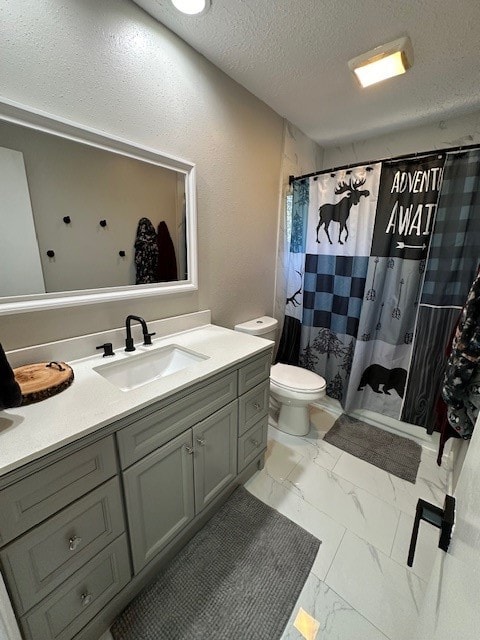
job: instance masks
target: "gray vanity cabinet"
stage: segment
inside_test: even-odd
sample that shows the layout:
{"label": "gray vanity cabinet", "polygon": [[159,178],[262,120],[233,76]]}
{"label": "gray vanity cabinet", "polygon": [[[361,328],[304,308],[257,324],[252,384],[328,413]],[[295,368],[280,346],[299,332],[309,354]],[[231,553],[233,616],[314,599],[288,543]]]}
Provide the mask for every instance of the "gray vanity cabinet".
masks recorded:
{"label": "gray vanity cabinet", "polygon": [[234,401],[133,465],[123,472],[128,520],[135,574],[139,572],[156,555],[210,502],[235,479],[237,471],[237,402]]}
{"label": "gray vanity cabinet", "polygon": [[271,354],[267,351],[245,360],[190,387],[130,414],[94,433],[0,478],[0,566],[25,640],[96,640],[128,602],[152,579],[163,564],[205,523],[231,491],[261,467],[266,446],[269,373]]}

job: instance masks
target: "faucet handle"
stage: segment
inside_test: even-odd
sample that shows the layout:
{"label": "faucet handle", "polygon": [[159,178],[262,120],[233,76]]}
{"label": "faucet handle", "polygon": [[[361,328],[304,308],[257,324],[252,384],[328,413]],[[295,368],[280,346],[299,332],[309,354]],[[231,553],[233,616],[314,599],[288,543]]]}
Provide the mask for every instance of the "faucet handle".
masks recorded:
{"label": "faucet handle", "polygon": [[103,344],[96,347],[97,350],[102,349],[104,349],[104,352],[103,357],[110,356],[114,356],[115,354],[113,350],[113,348],[112,343],[108,342]]}
{"label": "faucet handle", "polygon": [[151,335],[152,336],[156,335],[156,332],[148,333],[148,332],[143,334],[144,340],[144,345],[152,345]]}

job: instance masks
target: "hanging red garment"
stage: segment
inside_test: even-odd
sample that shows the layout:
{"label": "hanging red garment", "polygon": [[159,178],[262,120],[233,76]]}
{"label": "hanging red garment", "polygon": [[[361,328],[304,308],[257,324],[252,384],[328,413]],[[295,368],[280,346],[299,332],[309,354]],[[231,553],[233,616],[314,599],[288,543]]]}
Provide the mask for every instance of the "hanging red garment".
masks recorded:
{"label": "hanging red garment", "polygon": [[166,223],[163,221],[158,225],[157,235],[158,255],[157,278],[157,282],[166,282],[178,280],[178,276],[175,249]]}

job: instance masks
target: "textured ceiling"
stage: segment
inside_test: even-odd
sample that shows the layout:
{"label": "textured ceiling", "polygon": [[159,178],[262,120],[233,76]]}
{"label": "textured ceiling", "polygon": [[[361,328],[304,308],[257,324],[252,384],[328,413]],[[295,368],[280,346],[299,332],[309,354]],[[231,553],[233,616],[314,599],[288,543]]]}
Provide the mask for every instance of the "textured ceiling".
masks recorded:
{"label": "textured ceiling", "polygon": [[[319,143],[326,146],[362,139],[391,130],[460,115],[480,108],[480,0],[212,0],[211,10],[201,17],[185,16],[176,11],[168,0],[136,0],[134,1],[226,73]],[[405,74],[361,91],[346,65],[349,59],[403,35],[410,35],[414,51],[414,66]]]}

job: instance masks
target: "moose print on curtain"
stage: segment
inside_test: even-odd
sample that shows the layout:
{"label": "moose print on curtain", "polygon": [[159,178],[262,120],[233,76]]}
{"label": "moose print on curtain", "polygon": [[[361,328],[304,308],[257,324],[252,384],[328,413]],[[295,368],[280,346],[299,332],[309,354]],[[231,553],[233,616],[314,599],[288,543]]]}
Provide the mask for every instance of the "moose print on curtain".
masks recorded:
{"label": "moose print on curtain", "polygon": [[377,164],[314,177],[294,183],[292,228],[285,322],[277,359],[292,364],[299,364],[322,375],[327,381],[327,393],[340,400],[350,372],[365,284],[374,222],[381,165]]}

